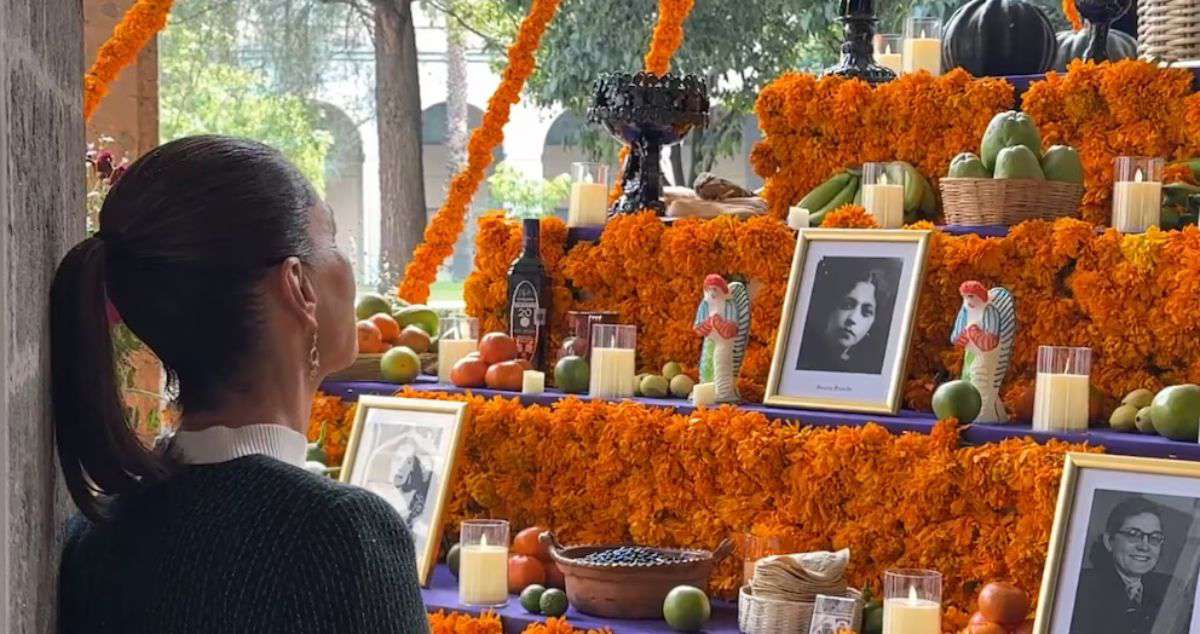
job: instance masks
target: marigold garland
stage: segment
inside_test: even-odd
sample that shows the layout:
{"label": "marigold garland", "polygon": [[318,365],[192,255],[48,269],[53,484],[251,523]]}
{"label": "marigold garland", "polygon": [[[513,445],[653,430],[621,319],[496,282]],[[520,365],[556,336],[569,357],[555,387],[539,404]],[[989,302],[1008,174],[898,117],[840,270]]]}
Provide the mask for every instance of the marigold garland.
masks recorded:
{"label": "marigold garland", "polygon": [[1083,27],[1083,22],[1081,17],[1075,4],[1075,0],[1062,0],[1062,10],[1066,18],[1071,25],[1073,30],[1078,31]]}
{"label": "marigold garland", "polygon": [[347,408],[340,398],[319,393],[314,399],[311,410],[307,435],[309,442],[321,442],[327,457],[327,465],[338,466],[342,463],[354,419],[354,412],[352,408]]}
{"label": "marigold garland", "polygon": [[515,40],[508,50],[508,65],[503,74],[502,80],[489,100],[488,107],[478,128],[474,130],[469,141],[467,163],[452,179],[445,202],[430,220],[426,229],[423,242],[415,249],[398,292],[400,297],[414,303],[427,301],[431,284],[436,278],[437,270],[443,261],[453,253],[453,248],[465,225],[465,218],[470,204],[493,158],[493,151],[503,140],[503,127],[508,122],[512,105],[518,103],[524,85],[536,67],[535,55],[547,26],[559,9],[559,0],[534,0],[520,26]]}
{"label": "marigold garland", "polygon": [[[1023,109],[1038,123],[1045,145],[1062,144],[1076,146],[1084,166],[1086,191],[1083,200],[1082,218],[1094,223],[1107,225],[1111,217],[1111,198],[1115,158],[1119,156],[1159,156],[1171,161],[1200,156],[1200,94],[1192,91],[1193,76],[1190,70],[1165,68],[1140,60],[1097,63],[1077,60],[1069,64],[1067,74],[1049,73],[1044,81],[1035,82],[1023,96]],[[1176,172],[1167,176],[1178,180],[1183,174]]]}
{"label": "marigold garland", "polygon": [[108,40],[101,45],[95,61],[84,77],[84,95],[83,112],[85,120],[89,120],[109,90],[109,84],[117,78],[122,70],[134,61],[147,42],[166,26],[168,15],[175,0],[138,0],[126,12]]}
{"label": "marigold garland", "polygon": [[[463,613],[438,611],[429,615],[431,634],[503,634],[504,628],[499,618],[495,613],[489,612],[477,617]],[[578,631],[564,618],[551,617],[545,621],[532,624],[523,630],[523,634],[574,634]],[[585,630],[585,634],[611,634],[610,629],[598,630]]]}

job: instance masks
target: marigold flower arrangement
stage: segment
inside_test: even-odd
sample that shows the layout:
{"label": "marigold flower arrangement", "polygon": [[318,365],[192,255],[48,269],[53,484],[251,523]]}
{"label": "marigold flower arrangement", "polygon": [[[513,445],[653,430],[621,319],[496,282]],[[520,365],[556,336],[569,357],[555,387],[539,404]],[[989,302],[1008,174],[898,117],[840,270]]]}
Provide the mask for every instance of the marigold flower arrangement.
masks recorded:
{"label": "marigold flower arrangement", "polygon": [[83,112],[85,120],[89,120],[109,90],[109,84],[116,79],[122,70],[134,61],[146,43],[165,27],[174,0],[139,0],[127,11],[114,29],[112,36],[100,47],[95,61],[84,77],[84,97]]}
{"label": "marigold flower arrangement", "polygon": [[491,97],[481,123],[472,134],[468,147],[467,164],[452,179],[445,202],[429,221],[423,241],[414,252],[399,288],[399,297],[419,304],[427,300],[430,287],[442,262],[453,253],[453,248],[464,226],[469,206],[492,160],[494,150],[503,140],[503,127],[508,122],[512,105],[519,102],[521,91],[535,68],[535,55],[547,26],[559,9],[559,0],[534,0],[521,24],[515,40],[508,50],[508,63],[500,83]]}
{"label": "marigold flower arrangement", "polygon": [[[495,613],[489,612],[477,617],[462,613],[440,611],[429,615],[431,634],[503,634],[504,628],[499,618]],[[564,618],[551,617],[543,623],[532,624],[523,630],[523,634],[573,634],[578,631]],[[584,634],[611,634],[609,630],[587,630]]]}
{"label": "marigold flower arrangement", "polygon": [[[1111,217],[1111,196],[1114,177],[1114,159],[1119,156],[1161,156],[1171,161],[1200,156],[1200,94],[1192,91],[1193,74],[1188,70],[1164,68],[1141,60],[1096,63],[1077,60],[1069,64],[1067,74],[1049,73],[1044,81],[1034,83],[1023,97],[1023,108],[1039,126],[1045,146],[1060,144],[1075,146],[1084,165],[1086,190],[1083,200],[1082,218],[1094,223],[1107,224]],[[1171,180],[1181,180],[1183,172],[1174,172],[1167,175]]]}

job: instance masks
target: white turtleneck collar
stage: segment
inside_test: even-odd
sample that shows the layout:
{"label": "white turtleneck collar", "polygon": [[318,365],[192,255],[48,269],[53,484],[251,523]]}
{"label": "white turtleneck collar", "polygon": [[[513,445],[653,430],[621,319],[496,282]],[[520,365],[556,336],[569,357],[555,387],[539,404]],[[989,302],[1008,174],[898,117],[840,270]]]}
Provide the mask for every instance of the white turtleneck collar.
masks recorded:
{"label": "white turtleneck collar", "polygon": [[196,431],[177,431],[170,444],[170,453],[183,464],[198,465],[219,463],[250,455],[261,454],[298,467],[304,467],[307,451],[307,440],[305,436],[287,427],[276,424],[255,424],[235,428],[215,426]]}

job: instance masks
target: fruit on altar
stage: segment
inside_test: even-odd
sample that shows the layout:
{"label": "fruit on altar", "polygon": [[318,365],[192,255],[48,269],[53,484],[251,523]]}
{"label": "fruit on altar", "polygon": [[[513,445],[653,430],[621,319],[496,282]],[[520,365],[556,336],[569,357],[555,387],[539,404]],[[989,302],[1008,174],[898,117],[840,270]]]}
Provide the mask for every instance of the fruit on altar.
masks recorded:
{"label": "fruit on altar", "polygon": [[1155,393],[1148,389],[1143,388],[1139,388],[1126,395],[1122,400],[1122,405],[1130,405],[1137,409],[1150,406],[1154,400]]}
{"label": "fruit on altar", "polygon": [[962,152],[954,157],[950,163],[948,176],[956,178],[991,178],[992,174],[984,165],[979,156],[971,152]]}
{"label": "fruit on altar", "polygon": [[568,336],[563,341],[560,347],[559,357],[572,356],[584,356],[587,351],[587,343],[583,338],[572,336]]}
{"label": "fruit on altar", "polygon": [[664,376],[656,375],[646,375],[641,381],[639,385],[640,391],[643,396],[651,398],[662,398],[668,395],[670,385],[668,380]]}
{"label": "fruit on altar", "polygon": [[430,337],[422,328],[415,326],[408,326],[398,333],[395,342],[397,345],[406,346],[419,354],[429,351],[432,342]]}
{"label": "fruit on altar", "polygon": [[971,382],[964,380],[954,380],[939,385],[932,397],[932,409],[939,420],[955,418],[961,423],[966,424],[975,420],[982,408],[982,399],[978,390]]}
{"label": "fruit on altar", "polygon": [[966,634],[1008,634],[1008,630],[1004,627],[998,624],[985,620],[985,621],[969,624],[966,630]]}
{"label": "fruit on altar", "polygon": [[566,613],[569,606],[568,598],[564,591],[559,589],[551,588],[545,590],[541,595],[539,601],[540,610],[543,615],[549,617],[561,617]]}
{"label": "fruit on altar", "polygon": [[554,561],[542,561],[546,576],[546,580],[545,585],[550,588],[565,589],[565,575]]}
{"label": "fruit on altar", "polygon": [[455,363],[452,367],[450,377],[451,383],[460,388],[481,387],[485,386],[486,374],[489,368],[488,364],[477,356],[468,355]]}
{"label": "fruit on altar", "polygon": [[[1092,38],[1093,25],[1086,22],[1080,31],[1067,30],[1056,32],[1057,48],[1053,69],[1064,73],[1068,64],[1073,60],[1085,58]],[[1117,29],[1109,29],[1106,45],[1108,59],[1114,62],[1123,59],[1137,58],[1137,41],[1131,36]]]}
{"label": "fruit on altar", "polygon": [[395,346],[384,353],[380,360],[380,369],[382,377],[385,381],[402,384],[410,383],[416,379],[420,372],[421,365],[419,356],[410,348],[403,346]]}
{"label": "fruit on altar", "polygon": [[946,72],[960,66],[976,77],[1022,75],[1043,73],[1052,67],[1056,57],[1058,45],[1053,26],[1040,8],[1022,0],[969,0],[955,11],[947,21],[943,30],[942,67]]}
{"label": "fruit on altar", "polygon": [[1022,145],[1018,145],[1001,149],[996,156],[994,170],[994,179],[1021,179],[1046,180],[1038,160],[1037,155],[1028,148]]}
{"label": "fruit on altar", "polygon": [[986,623],[990,623],[986,617],[980,612],[976,611],[971,616],[968,622],[968,626]]}
{"label": "fruit on altar", "polygon": [[695,382],[691,377],[685,374],[679,374],[670,380],[669,388],[672,395],[679,398],[688,398],[691,394],[693,387],[694,389]]}
{"label": "fruit on altar", "polygon": [[1001,150],[1015,146],[1023,146],[1029,149],[1035,158],[1042,154],[1040,132],[1031,118],[1026,114],[1016,111],[1007,111],[996,114],[987,126],[981,142],[980,157],[985,167],[994,172],[998,155]]}
{"label": "fruit on altar", "polygon": [[860,176],[847,170],[835,174],[825,181],[818,185],[801,199],[796,206],[810,210],[810,225],[819,226],[827,213],[841,206],[852,202],[860,184]]}
{"label": "fruit on altar", "polygon": [[662,371],[662,377],[664,378],[669,382],[676,376],[683,373],[682,365],[677,362],[671,361],[664,364]]}
{"label": "fruit on altar", "polygon": [[508,563],[508,588],[510,594],[516,594],[528,586],[535,584],[545,584],[545,572],[542,564],[537,558],[524,555],[514,554],[509,556]]}
{"label": "fruit on altar", "polygon": [[635,375],[634,380],[634,396],[639,397],[644,396],[641,391],[641,383],[644,378],[652,375],[649,373],[640,373]]}
{"label": "fruit on altar", "polygon": [[1197,442],[1200,431],[1200,386],[1192,384],[1169,386],[1159,392],[1153,400],[1151,407],[1151,416],[1154,427],[1158,434],[1171,439]]}
{"label": "fruit on altar", "polygon": [[1109,426],[1116,431],[1129,432],[1137,431],[1136,420],[1139,409],[1133,405],[1125,404],[1116,408],[1109,417]]}
{"label": "fruit on altar", "polygon": [[1077,152],[1073,147],[1061,145],[1053,145],[1045,152],[1041,160],[1041,168],[1047,180],[1071,183],[1082,184],[1084,179],[1084,173],[1082,163]]}
{"label": "fruit on altar", "polygon": [[432,337],[438,335],[439,318],[435,311],[427,306],[418,304],[404,307],[394,313],[394,317],[402,328],[415,325],[419,327]]}
{"label": "fruit on altar", "polygon": [[483,336],[478,345],[478,351],[482,359],[490,365],[515,359],[518,355],[517,341],[509,335],[501,332],[491,332]]}
{"label": "fruit on altar", "polygon": [[582,358],[577,356],[567,356],[560,359],[555,366],[554,375],[556,386],[565,393],[572,394],[581,394],[588,391],[590,375],[588,363]]}
{"label": "fruit on altar", "polygon": [[711,617],[711,607],[708,597],[701,589],[686,585],[674,587],[667,595],[663,604],[663,617],[672,629],[683,632],[698,632]]}
{"label": "fruit on altar", "polygon": [[529,613],[537,614],[541,612],[540,601],[543,594],[547,589],[539,584],[533,584],[524,588],[520,593],[519,599],[522,606]]}
{"label": "fruit on altar", "polygon": [[446,559],[447,566],[454,577],[458,579],[460,565],[461,549],[459,544],[453,544],[447,552]]}
{"label": "fruit on altar", "polygon": [[514,553],[537,558],[544,562],[551,560],[549,546],[540,542],[540,535],[547,530],[539,526],[531,526],[519,532],[513,540],[511,549]]}
{"label": "fruit on altar", "polygon": [[978,597],[978,611],[990,622],[1007,627],[1014,626],[1023,622],[1027,617],[1030,605],[1028,595],[1021,589],[1012,583],[1004,582],[991,582],[984,586]]}
{"label": "fruit on altar", "polygon": [[[796,206],[810,210],[810,226],[819,226],[829,212],[849,203],[861,204],[861,170],[850,169],[839,172],[817,186],[802,198]],[[928,180],[911,164],[901,161],[892,161],[888,167],[888,178],[895,183],[904,183],[904,209],[906,222],[913,222],[923,215],[931,215],[936,212],[937,198]]]}
{"label": "fruit on altar", "polygon": [[1154,426],[1151,407],[1147,406],[1138,410],[1135,419],[1135,427],[1138,432],[1145,434],[1156,434],[1157,432]]}
{"label": "fruit on altar", "polygon": [[360,321],[356,323],[357,332],[358,350],[360,354],[367,354],[383,352],[385,345],[378,327],[369,321]]}
{"label": "fruit on altar", "polygon": [[390,314],[381,312],[373,315],[367,320],[377,327],[380,332],[382,340],[386,343],[395,345],[401,343],[398,341],[401,331],[399,325]]}
{"label": "fruit on altar", "polygon": [[1034,630],[1034,620],[1030,619],[1011,629],[1009,634],[1032,634]]}
{"label": "fruit on altar", "polygon": [[366,320],[378,313],[386,313],[390,314],[392,310],[392,306],[383,296],[373,293],[366,293],[359,296],[356,301],[355,312],[357,320]]}
{"label": "fruit on altar", "polygon": [[523,374],[526,368],[522,363],[514,360],[497,363],[490,365],[485,374],[485,383],[488,388],[498,390],[521,391],[523,383]]}
{"label": "fruit on altar", "polygon": [[903,208],[906,223],[914,221],[920,216],[919,212],[936,212],[936,198],[933,198],[933,203],[929,204],[929,198],[932,194],[932,188],[925,177],[910,163],[903,161],[892,161],[887,164],[887,175],[890,181],[903,184]]}

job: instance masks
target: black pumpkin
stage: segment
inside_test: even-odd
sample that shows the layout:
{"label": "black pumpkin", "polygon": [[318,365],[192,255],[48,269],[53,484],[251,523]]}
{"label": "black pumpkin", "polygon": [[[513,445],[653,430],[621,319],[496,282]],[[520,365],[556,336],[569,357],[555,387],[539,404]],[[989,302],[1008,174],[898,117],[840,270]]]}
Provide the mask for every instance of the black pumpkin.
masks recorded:
{"label": "black pumpkin", "polygon": [[[1058,48],[1054,69],[1061,72],[1066,70],[1067,63],[1076,59],[1085,59],[1093,27],[1089,24],[1077,32],[1068,30],[1057,32]],[[1115,60],[1136,58],[1138,45],[1136,40],[1131,36],[1119,30],[1113,29],[1108,32],[1107,45],[1108,60]]]}
{"label": "black pumpkin", "polygon": [[942,67],[947,70],[960,66],[976,77],[1038,74],[1050,69],[1055,61],[1057,43],[1052,25],[1039,8],[1022,0],[969,0],[951,15],[946,25],[943,41]]}

